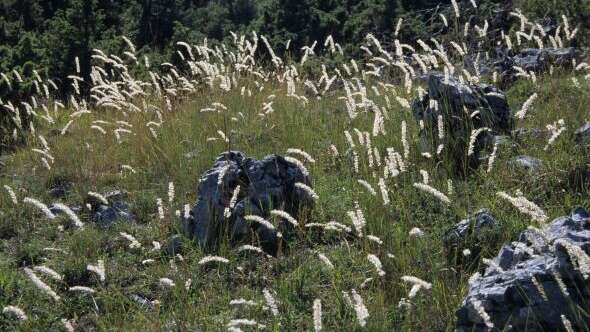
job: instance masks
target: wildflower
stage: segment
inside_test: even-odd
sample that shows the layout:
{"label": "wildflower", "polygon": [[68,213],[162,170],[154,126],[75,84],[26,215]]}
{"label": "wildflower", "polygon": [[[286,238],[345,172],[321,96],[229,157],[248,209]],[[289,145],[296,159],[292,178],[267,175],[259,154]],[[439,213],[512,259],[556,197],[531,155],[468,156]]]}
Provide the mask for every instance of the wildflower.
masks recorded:
{"label": "wildflower", "polygon": [[55,280],[60,281],[64,278],[58,273],[52,269],[42,265],[43,266],[35,266],[33,269],[34,271],[42,273],[50,277]]}
{"label": "wildflower", "polygon": [[240,253],[246,251],[250,251],[255,252],[261,254],[265,254],[265,253],[261,248],[250,245],[243,245],[239,247],[238,246],[237,252]]}
{"label": "wildflower", "polygon": [[2,313],[5,314],[11,315],[18,319],[19,320],[27,320],[28,318],[24,311],[16,306],[8,305],[3,308]]}
{"label": "wildflower", "polygon": [[169,182],[168,187],[168,197],[169,203],[172,203],[174,201],[175,195],[175,189],[174,184],[173,182]]}
{"label": "wildflower", "polygon": [[577,245],[563,239],[559,239],[554,242],[554,246],[563,248],[570,260],[572,265],[587,279],[590,277],[590,257],[582,248]]}
{"label": "wildflower", "polygon": [[163,206],[163,202],[161,198],[157,198],[156,201],[158,213],[159,219],[162,220],[165,218],[164,208]]}
{"label": "wildflower", "polygon": [[339,156],[339,152],[336,146],[332,144],[331,146],[330,144],[330,150],[333,157],[337,157]]}
{"label": "wildflower", "polygon": [[99,131],[102,135],[106,135],[107,134],[106,130],[101,127],[97,125],[93,125],[89,128]]}
{"label": "wildflower", "polygon": [[420,237],[424,236],[424,232],[418,228],[416,227],[414,228],[412,228],[409,233],[410,236],[419,237]]}
{"label": "wildflower", "polygon": [[170,288],[175,286],[175,284],[171,279],[167,278],[160,278],[159,281],[159,285],[164,288],[168,287]]}
{"label": "wildflower", "polygon": [[450,199],[445,195],[436,189],[428,185],[421,183],[414,183],[413,186],[418,189],[427,193],[431,194],[442,202],[448,205],[449,204],[451,203]]}
{"label": "wildflower", "polygon": [[89,264],[87,266],[87,270],[95,273],[98,275],[101,282],[104,282],[106,278],[105,269],[105,265],[103,260],[98,260],[97,265],[93,265]]}
{"label": "wildflower", "polygon": [[281,210],[271,210],[270,213],[272,215],[280,217],[286,220],[294,226],[297,227],[298,225],[298,223],[296,219],[286,212]]}
{"label": "wildflower", "polygon": [[414,285],[418,285],[424,288],[425,289],[430,289],[432,288],[432,284],[425,281],[419,278],[412,276],[402,276],[401,279],[402,281],[413,284]]}
{"label": "wildflower", "polygon": [[121,236],[129,241],[130,241],[129,247],[130,249],[139,248],[141,247],[141,245],[137,240],[136,238],[129,234],[124,232],[121,232],[120,234]]}
{"label": "wildflower", "polygon": [[225,175],[230,168],[230,164],[228,164],[225,166],[219,171],[218,176],[218,183],[217,181],[218,186],[221,186],[223,184],[223,180],[225,176]]}
{"label": "wildflower", "polygon": [[322,309],[321,300],[319,299],[315,299],[313,305],[313,312],[314,328],[315,332],[317,332],[321,331],[322,327]]}
{"label": "wildflower", "polygon": [[276,301],[269,290],[265,288],[263,291],[263,294],[268,307],[273,315],[273,316],[278,317],[279,313]]}
{"label": "wildflower", "polygon": [[373,187],[367,182],[363,180],[360,179],[356,181],[368,190],[367,191],[373,196],[376,196],[377,194],[377,193]]}
{"label": "wildflower", "polygon": [[520,111],[518,111],[515,115],[515,117],[522,120],[526,115],[533,103],[537,98],[538,97],[537,93],[535,93],[529,97],[525,102],[522,107]]}
{"label": "wildflower", "polygon": [[356,231],[361,238],[363,235],[363,229],[366,224],[366,220],[365,219],[362,211],[359,207],[357,202],[355,202],[356,208],[354,211],[348,211],[347,214],[350,218]]}
{"label": "wildflower", "polygon": [[380,178],[378,184],[381,194],[382,195],[383,203],[385,206],[389,205],[390,201],[387,188],[385,184],[385,182],[383,178]]}
{"label": "wildflower", "polygon": [[291,148],[287,150],[287,154],[294,154],[299,155],[303,157],[309,162],[311,163],[315,163],[316,162],[314,158],[313,158],[306,152],[300,149],[295,149]]}
{"label": "wildflower", "polygon": [[367,239],[376,243],[379,245],[382,245],[383,243],[383,242],[379,237],[372,235],[367,235]]}
{"label": "wildflower", "polygon": [[364,304],[362,297],[357,293],[355,289],[354,288],[351,292],[352,296],[352,301],[351,301],[356,314],[358,323],[361,327],[365,327],[366,325],[367,318],[369,317],[369,313],[365,305]]}
{"label": "wildflower", "polygon": [[66,331],[71,332],[75,332],[75,330],[70,320],[68,320],[64,318],[62,318],[61,321]]}
{"label": "wildflower", "polygon": [[298,181],[295,185],[295,187],[300,189],[307,193],[312,199],[317,200],[319,199],[319,197],[312,188],[303,183],[299,182]]}
{"label": "wildflower", "polygon": [[410,149],[409,144],[407,138],[407,126],[405,120],[403,120],[401,124],[401,137],[404,153],[404,159],[408,159],[409,157]]}
{"label": "wildflower", "polygon": [[403,18],[399,18],[397,23],[396,26],[394,35],[397,36],[398,36],[399,32],[400,32],[403,21]]}
{"label": "wildflower", "polygon": [[54,208],[63,212],[67,215],[69,219],[73,222],[76,227],[81,228],[85,225],[81,222],[79,218],[69,207],[64,204],[60,203],[54,203],[53,206]]}
{"label": "wildflower", "polygon": [[538,290],[542,297],[545,301],[549,301],[544,288],[536,276],[533,276],[531,279],[537,290]]}
{"label": "wildflower", "polygon": [[491,330],[494,326],[494,325],[491,321],[490,317],[485,310],[485,309],[482,304],[482,302],[478,300],[473,300],[472,304],[474,308],[482,319],[487,327]]}
{"label": "wildflower", "polygon": [[245,220],[257,223],[271,230],[275,230],[275,226],[271,223],[265,219],[259,216],[253,215],[248,215],[244,217]]}
{"label": "wildflower", "polygon": [[60,297],[46,284],[38,278],[36,274],[32,270],[28,268],[24,268],[25,273],[37,288],[48,295],[56,301],[60,301]]}
{"label": "wildflower", "polygon": [[423,179],[423,183],[426,185],[428,185],[429,181],[429,175],[427,171],[425,170],[421,170],[419,171]]}
{"label": "wildflower", "polygon": [[101,203],[105,205],[109,205],[109,203],[107,199],[102,195],[98,193],[94,192],[88,192],[88,196],[94,197],[94,198],[98,199]]}
{"label": "wildflower", "polygon": [[60,133],[62,136],[66,134],[69,128],[72,124],[75,121],[71,120],[63,127],[63,128]]}
{"label": "wildflower", "polygon": [[571,323],[567,318],[566,316],[562,314],[560,317],[563,325],[564,325],[565,330],[568,332],[572,332],[574,331],[573,327]]}
{"label": "wildflower", "polygon": [[307,169],[303,164],[302,162],[295,158],[286,156],[286,157],[283,158],[288,162],[295,164],[301,171],[303,174],[303,175],[307,177],[309,174],[308,170]]}
{"label": "wildflower", "polygon": [[121,165],[121,169],[127,170],[133,174],[137,173],[136,172],[136,170],[132,167],[129,165]]}
{"label": "wildflower", "polygon": [[482,133],[486,131],[490,131],[490,129],[486,127],[484,127],[472,131],[470,136],[470,140],[468,148],[468,156],[470,156],[474,154],[475,150],[475,146],[478,136]]}
{"label": "wildflower", "polygon": [[382,268],[382,264],[378,257],[376,255],[370,254],[368,256],[367,254],[367,259],[373,264],[379,276],[385,276],[386,273],[385,272]]}
{"label": "wildflower", "polygon": [[218,256],[207,256],[203,258],[198,262],[198,265],[205,265],[209,263],[214,262],[226,264],[230,261],[226,258]]}
{"label": "wildflower", "polygon": [[11,187],[7,185],[4,185],[4,187],[8,194],[10,198],[14,205],[18,205],[18,201],[17,197],[15,193]]}
{"label": "wildflower", "polygon": [[439,16],[443,22],[443,24],[446,26],[444,27],[448,27],[448,21],[445,15],[441,13],[440,15],[439,13]]}
{"label": "wildflower", "polygon": [[553,276],[560,289],[561,292],[565,297],[569,297],[570,295],[566,285],[563,280],[559,271],[557,270],[553,270],[552,272],[552,276]]}
{"label": "wildflower", "polygon": [[451,1],[455,15],[458,19],[460,17],[460,13],[458,4],[456,0],[451,0]]}
{"label": "wildflower", "polygon": [[547,128],[552,134],[543,150],[547,151],[549,148],[556,140],[566,129],[563,119],[560,119],[560,120],[554,123],[555,124],[550,124],[546,126]]}
{"label": "wildflower", "polygon": [[254,301],[248,300],[246,300],[242,298],[238,299],[232,300],[230,302],[230,305],[235,305],[254,306],[258,306],[258,303]]}
{"label": "wildflower", "polygon": [[46,218],[51,219],[56,219],[55,215],[51,212],[47,206],[41,202],[37,200],[32,198],[27,197],[23,199],[23,203],[27,203],[33,205],[42,211],[46,217]]}
{"label": "wildflower", "polygon": [[237,327],[242,326],[248,326],[255,327],[259,329],[264,329],[267,327],[266,326],[262,324],[258,324],[255,320],[241,319],[233,319],[228,323],[227,327],[228,325],[229,330],[237,332],[242,330]]}
{"label": "wildflower", "polygon": [[515,207],[521,212],[530,216],[532,220],[544,223],[548,218],[544,211],[534,203],[521,196],[513,197],[504,192],[498,192],[497,195],[499,197],[507,200]]}
{"label": "wildflower", "polygon": [[493,165],[495,161],[498,149],[498,143],[497,140],[494,144],[494,146],[491,154],[488,160],[488,164],[487,173],[490,173],[493,167]]}
{"label": "wildflower", "polygon": [[87,294],[94,294],[96,291],[93,289],[89,287],[81,286],[72,286],[74,287],[69,287],[69,291],[86,293]]}
{"label": "wildflower", "polygon": [[318,253],[318,257],[330,270],[333,269],[334,269],[334,265],[332,263],[328,258],[328,257],[321,253]]}

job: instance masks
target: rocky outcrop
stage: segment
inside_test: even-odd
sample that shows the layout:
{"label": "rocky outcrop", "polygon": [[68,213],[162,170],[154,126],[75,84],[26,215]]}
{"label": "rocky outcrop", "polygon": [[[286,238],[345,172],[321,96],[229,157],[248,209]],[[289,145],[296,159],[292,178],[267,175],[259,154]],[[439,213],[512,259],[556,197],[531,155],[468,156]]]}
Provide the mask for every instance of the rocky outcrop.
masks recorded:
{"label": "rocky outcrop", "polygon": [[569,216],[558,218],[541,229],[529,228],[521,234],[518,241],[504,245],[497,256],[491,262],[483,275],[478,273],[470,278],[469,291],[457,313],[456,331],[489,331],[493,330],[520,331],[565,331],[563,320],[567,319],[576,331],[590,326],[590,318],[579,313],[590,310],[590,246],[590,216],[586,210],[577,207]]}
{"label": "rocky outcrop", "polygon": [[[260,223],[245,220],[244,216],[251,215],[258,216],[268,220],[273,209],[283,210],[296,219],[302,210],[313,206],[313,201],[305,191],[295,186],[296,183],[310,184],[310,180],[304,169],[280,156],[271,155],[259,160],[247,157],[244,153],[232,151],[219,155],[212,169],[204,173],[199,182],[198,191],[198,200],[191,210],[189,219],[183,219],[183,228],[188,237],[195,239],[203,246],[210,247],[219,243],[221,237],[227,236],[232,243],[257,240],[267,253],[275,254],[279,248],[281,236],[287,236],[292,228],[291,224],[283,220],[272,229]],[[237,186],[241,187],[233,203],[232,200]]]}
{"label": "rocky outcrop", "polygon": [[[450,154],[458,166],[463,165],[465,160],[469,158],[469,166],[476,167],[480,164],[480,153],[486,146],[493,145],[494,134],[501,133],[509,134],[513,126],[512,114],[508,104],[505,94],[491,85],[463,83],[452,77],[446,77],[442,74],[434,72],[428,75],[428,89],[426,94],[413,102],[412,107],[415,119],[419,122],[423,120],[423,128],[420,133],[421,150],[435,156],[440,145],[444,146],[444,152]],[[468,157],[468,148],[471,134],[474,130],[487,128],[491,131],[482,131],[477,137],[474,147],[474,152]],[[443,120],[445,137],[442,142],[439,138],[438,119],[440,115]]]}
{"label": "rocky outcrop", "polygon": [[519,67],[528,73],[530,72],[541,73],[547,71],[551,66],[560,67],[572,63],[572,61],[579,58],[580,52],[573,46],[568,48],[543,48],[545,49],[531,48],[525,49],[515,54],[512,50],[502,49],[497,49],[496,52],[499,58],[494,64],[495,68],[503,82],[512,82],[516,77],[518,72],[514,67]]}
{"label": "rocky outcrop", "polygon": [[526,155],[522,155],[514,158],[508,163],[515,169],[516,169],[531,173],[537,173],[541,170],[543,166],[543,162],[540,160]]}

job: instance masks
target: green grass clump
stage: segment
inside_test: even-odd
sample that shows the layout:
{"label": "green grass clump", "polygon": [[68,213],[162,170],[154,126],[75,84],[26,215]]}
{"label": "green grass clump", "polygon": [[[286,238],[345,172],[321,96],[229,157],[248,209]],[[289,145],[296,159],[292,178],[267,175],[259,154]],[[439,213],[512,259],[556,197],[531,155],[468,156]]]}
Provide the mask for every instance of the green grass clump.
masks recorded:
{"label": "green grass clump", "polygon": [[[356,175],[343,131],[371,130],[373,117],[365,113],[351,121],[337,96],[311,99],[306,106],[286,95],[283,88],[269,84],[249,98],[235,92],[208,91],[177,104],[172,112],[163,113],[163,123],[155,139],[144,124],[155,119],[155,114],[96,111],[78,119],[65,136],[50,136],[51,129],[63,127],[69,120],[69,112],[62,113],[54,127],[38,124],[37,133],[47,138],[55,161],[50,171],[44,168],[32,148],[41,144],[34,137],[11,157],[0,178],[0,184],[15,188],[19,203],[15,206],[4,191],[0,196],[0,307],[11,304],[20,306],[32,319],[19,323],[0,315],[0,330],[61,330],[61,318],[75,321],[80,330],[223,330],[231,318],[249,318],[266,325],[268,330],[313,330],[312,305],[316,297],[322,300],[324,330],[362,330],[342,293],[355,289],[361,295],[370,315],[365,330],[378,331],[453,330],[455,312],[465,295],[469,276],[482,266],[476,256],[472,267],[450,265],[442,244],[442,237],[450,226],[481,208],[489,208],[501,223],[486,243],[480,243],[482,257],[494,257],[503,242],[515,240],[518,233],[534,222],[495,195],[499,191],[521,191],[525,197],[541,206],[551,219],[568,213],[575,206],[590,207],[587,182],[590,159],[588,146],[573,143],[573,131],[589,119],[590,95],[573,86],[567,74],[540,77],[536,85],[521,80],[506,92],[512,109],[516,111],[535,90],[540,96],[525,119],[517,123],[517,128],[542,129],[541,135],[526,135],[500,147],[493,170],[487,174],[485,165],[465,178],[452,178],[452,170],[435,159],[421,158],[416,146],[418,127],[410,112],[397,106],[390,107],[385,134],[374,138],[372,143],[384,156],[387,146],[403,152],[400,134],[401,121],[407,121],[411,152],[407,174],[386,181],[391,203],[385,207],[379,194],[373,197],[356,180],[367,180],[375,189],[380,175],[367,162],[366,151],[359,149],[361,171]],[[181,258],[150,250],[152,241],[163,243],[180,229],[174,212],[195,201],[198,179],[220,153],[232,148],[259,158],[272,153],[283,154],[289,148],[299,148],[313,155],[317,162],[308,165],[314,188],[320,197],[313,212],[302,223],[337,221],[352,226],[347,215],[358,204],[367,222],[365,234],[380,237],[382,245],[368,239],[332,235],[320,236],[316,231],[301,229],[280,258],[238,254],[226,244],[213,254],[228,258],[231,263],[202,267],[196,262],[210,254],[191,241],[184,244]],[[81,213],[84,229],[74,229],[64,215],[49,221],[32,206],[22,204],[23,197],[32,197],[46,203],[57,201],[48,195],[49,186],[59,180],[71,183],[71,191],[62,201],[69,206],[83,206],[87,191],[127,190],[137,223],[120,222],[109,228],[98,227]],[[24,275],[21,268],[43,264],[63,274],[64,280],[48,282],[64,299],[57,303],[40,293]],[[453,180],[452,203],[447,206],[412,186],[421,180],[420,169],[428,171],[431,185],[446,193],[449,178]],[[113,123],[120,119],[131,123],[133,134],[124,134],[118,144],[109,126],[107,135],[88,129],[95,119]],[[408,308],[397,306],[412,287],[399,279],[408,274],[432,282],[432,290],[420,292]],[[517,155],[529,155],[544,161],[540,173],[530,174],[513,169],[508,161]],[[564,118],[568,130],[547,150],[545,125]],[[263,289],[269,289],[277,301],[280,315],[275,317],[265,307]],[[106,281],[87,271],[86,264],[95,264],[100,259],[106,262]],[[373,253],[381,259],[386,275],[380,278],[366,256]],[[262,105],[270,94],[276,95],[272,113],[261,119]],[[70,286],[87,286],[97,290],[92,296],[69,293]],[[261,305],[246,308],[229,305],[231,300],[240,298],[256,301]],[[221,113],[200,113],[214,102],[222,102],[229,110]],[[130,249],[121,232],[132,234],[144,247]],[[155,199],[164,199],[166,217],[159,220]],[[159,278],[171,278],[177,285],[170,289],[159,287]],[[168,182],[175,184],[176,196],[172,203],[167,202]],[[412,237],[407,234],[416,226],[426,234],[422,237]],[[318,252],[327,256],[335,267],[331,269],[318,258]],[[148,306],[137,303],[132,297],[158,302]],[[207,140],[218,136],[221,129],[230,140]],[[330,145],[338,147],[339,157],[331,156]],[[136,173],[122,169],[121,165],[130,165]],[[184,288],[187,279],[193,280],[188,290]]]}

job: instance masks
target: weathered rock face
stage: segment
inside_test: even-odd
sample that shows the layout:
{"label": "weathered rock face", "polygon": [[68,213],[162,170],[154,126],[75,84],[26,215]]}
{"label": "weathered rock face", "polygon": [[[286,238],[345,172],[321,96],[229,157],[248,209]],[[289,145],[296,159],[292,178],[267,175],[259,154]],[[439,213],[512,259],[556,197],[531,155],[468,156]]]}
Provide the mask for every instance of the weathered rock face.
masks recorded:
{"label": "weathered rock face", "polygon": [[[428,91],[423,97],[415,100],[412,107],[416,121],[424,121],[424,128],[420,134],[422,152],[428,152],[435,156],[438,145],[443,144],[458,165],[465,164],[471,134],[473,130],[486,127],[492,130],[480,133],[475,143],[474,153],[469,158],[470,167],[476,167],[479,163],[480,152],[488,145],[493,145],[494,133],[509,133],[513,125],[512,115],[505,95],[499,90],[492,86],[484,84],[479,85],[463,83],[453,77],[445,78],[445,75],[438,73],[431,73],[428,77]],[[444,143],[438,140],[438,115],[443,116],[445,135]]]}
{"label": "weathered rock face", "polygon": [[[574,330],[582,330],[590,324],[590,318],[576,313],[590,310],[590,247],[590,216],[586,210],[577,207],[570,216],[558,218],[541,230],[529,229],[520,234],[519,241],[504,246],[483,275],[477,275],[471,278],[469,292],[457,314],[458,319],[456,326],[456,331],[490,331],[491,323],[495,329],[513,331],[560,331],[565,330],[560,316],[564,315],[573,325]],[[483,316],[489,316],[487,323]],[[486,314],[481,314],[482,309]]]}
{"label": "weathered rock face", "polygon": [[541,73],[549,69],[550,66],[564,66],[579,57],[580,53],[577,49],[573,47],[567,48],[546,48],[542,49],[532,48],[525,49],[515,55],[511,50],[503,49],[497,49],[496,52],[500,59],[495,62],[495,67],[503,81],[508,82],[513,81],[517,72],[513,66],[519,66],[527,72]]}
{"label": "weathered rock face", "polygon": [[[187,236],[195,239],[203,246],[215,246],[221,237],[227,234],[232,243],[253,239],[252,235],[258,238],[264,250],[274,255],[279,247],[279,237],[288,234],[290,224],[282,221],[274,230],[260,224],[247,221],[243,218],[248,215],[254,215],[269,219],[271,209],[284,210],[296,219],[302,209],[311,207],[313,202],[306,192],[294,186],[299,182],[309,185],[310,180],[297,165],[286,160],[282,156],[270,155],[259,161],[248,157],[241,152],[227,152],[218,157],[212,169],[208,170],[201,178],[198,188],[198,199],[191,211],[191,217],[187,220],[183,220],[183,227]],[[229,208],[234,191],[239,184],[240,190],[234,208],[229,210],[230,214],[225,214],[226,208]]]}

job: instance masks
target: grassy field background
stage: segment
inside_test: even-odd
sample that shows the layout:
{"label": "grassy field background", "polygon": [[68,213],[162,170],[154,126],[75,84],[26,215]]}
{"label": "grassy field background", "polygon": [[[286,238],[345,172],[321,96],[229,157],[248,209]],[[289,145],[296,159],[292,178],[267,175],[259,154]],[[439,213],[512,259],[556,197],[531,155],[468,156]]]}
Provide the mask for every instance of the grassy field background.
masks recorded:
{"label": "grassy field background", "polygon": [[[372,144],[384,154],[387,146],[403,152],[399,133],[402,120],[407,121],[411,151],[407,173],[386,181],[391,203],[385,207],[380,195],[372,196],[356,180],[366,180],[379,190],[365,154],[360,157],[360,174],[355,174],[343,131],[372,131],[372,115],[362,114],[351,122],[338,92],[334,96],[310,101],[306,107],[286,94],[284,87],[268,83],[261,92],[246,77],[241,84],[255,91],[251,97],[241,95],[239,91],[207,91],[176,102],[171,112],[166,112],[156,140],[144,124],[156,120],[156,114],[95,111],[76,120],[65,136],[51,136],[51,130],[65,126],[72,111],[61,111],[55,126],[39,125],[36,133],[47,138],[55,161],[50,171],[43,167],[33,149],[42,143],[32,136],[26,146],[9,156],[0,176],[0,184],[14,188],[20,203],[15,206],[5,191],[0,198],[0,306],[16,304],[36,319],[19,322],[0,316],[0,330],[58,330],[62,328],[61,318],[71,320],[79,330],[200,330],[207,331],[224,330],[231,318],[249,318],[265,325],[267,330],[313,330],[312,305],[315,298],[322,300],[324,330],[370,330],[444,331],[453,329],[454,314],[466,292],[468,277],[483,266],[476,257],[473,264],[460,267],[448,262],[441,239],[450,226],[481,208],[489,208],[501,223],[482,247],[481,257],[493,258],[503,242],[515,240],[518,233],[535,222],[495,195],[499,190],[513,194],[517,189],[545,210],[551,219],[566,214],[576,206],[590,207],[587,182],[574,181],[590,169],[589,148],[573,142],[573,132],[590,119],[588,83],[580,76],[581,88],[572,84],[570,71],[539,77],[537,84],[521,80],[507,90],[509,103],[515,112],[534,91],[540,95],[524,120],[516,122],[518,128],[541,128],[541,137],[527,136],[500,147],[493,171],[487,174],[484,166],[464,179],[455,178],[449,207],[411,185],[422,180],[419,170],[427,170],[432,186],[445,193],[452,171],[443,163],[421,157],[416,146],[418,126],[409,110],[393,104],[384,127],[388,133],[375,138]],[[174,211],[195,202],[199,176],[210,167],[217,155],[232,148],[259,158],[272,153],[284,154],[288,148],[299,148],[314,156],[316,163],[307,165],[320,198],[312,214],[300,223],[337,221],[351,226],[347,213],[358,203],[367,221],[366,232],[382,239],[381,245],[366,238],[347,238],[336,234],[319,236],[316,229],[299,228],[297,237],[281,257],[269,258],[254,254],[239,254],[225,244],[215,254],[228,258],[230,264],[199,266],[197,262],[210,253],[187,241],[179,258],[150,250],[152,241],[163,243],[180,229]],[[121,223],[102,229],[81,217],[86,226],[75,230],[64,215],[52,221],[21,200],[30,196],[48,204],[54,202],[47,191],[56,180],[69,180],[73,187],[64,202],[71,206],[82,205],[88,191],[127,190],[138,223]],[[39,292],[19,268],[43,264],[63,274],[63,281],[47,281],[63,298],[57,303]],[[119,145],[107,124],[107,136],[89,128],[94,120],[128,122],[134,134],[123,134]],[[363,299],[370,315],[364,329],[357,322],[355,312],[346,304],[343,293],[355,289]],[[408,307],[397,306],[412,287],[399,278],[407,274],[432,283],[432,290],[421,290]],[[541,172],[532,174],[514,169],[507,161],[518,155],[530,155],[544,162]],[[568,129],[547,152],[543,150],[548,138],[544,126],[563,118]],[[102,282],[85,268],[87,264],[95,264],[100,258],[106,262],[106,280]],[[278,303],[278,317],[265,308],[263,289],[269,289]],[[368,253],[378,255],[387,274],[381,278],[367,258]],[[133,293],[160,302],[152,308],[142,306],[129,298]],[[92,287],[97,293],[90,295],[71,293],[66,288],[77,285]],[[199,111],[218,101],[229,109],[221,113],[203,113]],[[143,246],[133,250],[119,232],[133,234]],[[261,305],[249,307],[230,305],[231,300],[240,298],[256,301]],[[274,94],[274,112],[261,118],[262,106]],[[156,198],[165,200],[165,219],[158,218]],[[167,203],[168,182],[175,183],[175,200]],[[171,288],[160,287],[158,280],[166,276],[177,284]],[[227,134],[230,142],[206,140],[211,137],[219,138],[218,129]],[[335,267],[331,269],[318,258],[318,252],[327,256]],[[416,226],[425,233],[422,237],[409,236],[409,231]],[[370,91],[372,99],[381,100],[392,91],[381,91],[381,98]],[[329,149],[333,143],[341,154],[334,158]],[[131,165],[137,173],[121,170],[121,165]],[[193,280],[189,290],[184,287],[187,279]],[[155,259],[152,264],[142,265],[145,259]]]}

